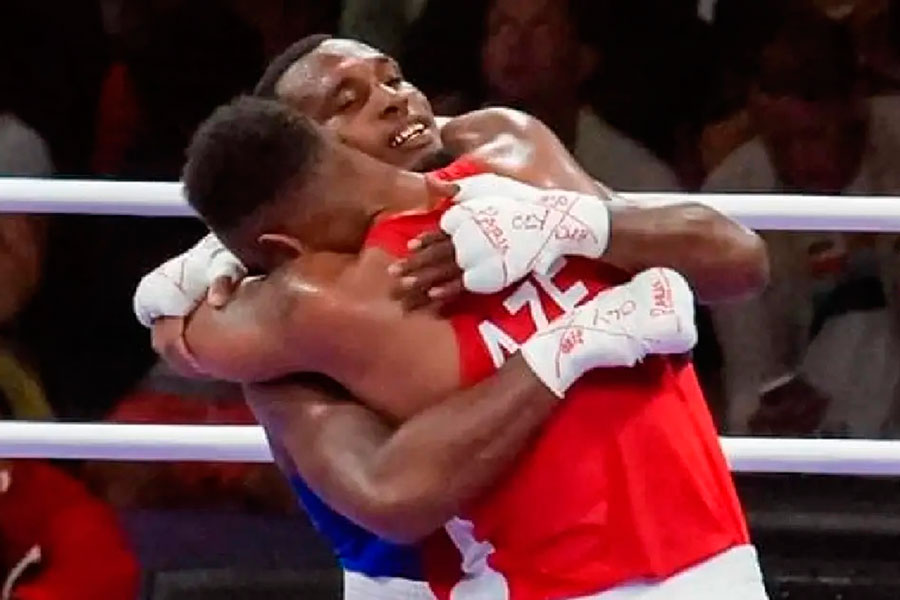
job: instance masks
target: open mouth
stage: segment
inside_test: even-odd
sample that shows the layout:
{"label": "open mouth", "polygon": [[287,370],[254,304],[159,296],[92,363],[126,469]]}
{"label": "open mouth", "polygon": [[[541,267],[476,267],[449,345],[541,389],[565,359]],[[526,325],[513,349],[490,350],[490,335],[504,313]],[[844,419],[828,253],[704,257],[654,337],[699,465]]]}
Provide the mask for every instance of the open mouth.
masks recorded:
{"label": "open mouth", "polygon": [[397,148],[406,145],[419,138],[428,131],[428,126],[422,122],[415,122],[406,126],[391,138],[389,144],[391,148]]}

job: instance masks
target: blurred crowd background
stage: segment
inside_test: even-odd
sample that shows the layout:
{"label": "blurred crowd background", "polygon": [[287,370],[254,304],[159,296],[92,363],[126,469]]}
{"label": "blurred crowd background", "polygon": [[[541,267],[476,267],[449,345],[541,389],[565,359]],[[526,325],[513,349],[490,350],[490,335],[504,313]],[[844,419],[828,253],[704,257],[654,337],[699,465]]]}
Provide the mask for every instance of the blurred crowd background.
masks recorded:
{"label": "blurred crowd background", "polygon": [[[251,88],[268,60],[303,35],[323,31],[361,39],[398,58],[408,78],[430,97],[437,114],[452,115],[494,104],[530,111],[554,129],[590,174],[619,191],[793,192],[844,195],[900,195],[900,0],[689,0],[3,0],[0,4],[0,175],[176,180],[192,129],[216,106]],[[337,577],[329,554],[312,533],[274,468],[256,465],[7,462],[0,462],[0,579],[2,598],[190,598],[223,597],[333,597]],[[140,275],[198,240],[204,230],[197,220],[81,216],[0,215],[0,419],[162,423],[253,423],[237,389],[227,385],[181,380],[158,362],[131,311],[131,297]],[[713,412],[724,434],[900,438],[900,239],[897,235],[765,232],[773,267],[771,284],[762,296],[744,303],[700,310],[702,338],[695,357]],[[896,550],[900,535],[891,502],[900,502],[896,481],[757,477],[740,480],[773,586],[784,597],[900,598]],[[47,595],[45,573],[63,563],[57,590],[85,589]],[[825,535],[846,551],[819,557]],[[106,587],[91,588],[98,568]],[[841,518],[856,510],[868,520]]]}

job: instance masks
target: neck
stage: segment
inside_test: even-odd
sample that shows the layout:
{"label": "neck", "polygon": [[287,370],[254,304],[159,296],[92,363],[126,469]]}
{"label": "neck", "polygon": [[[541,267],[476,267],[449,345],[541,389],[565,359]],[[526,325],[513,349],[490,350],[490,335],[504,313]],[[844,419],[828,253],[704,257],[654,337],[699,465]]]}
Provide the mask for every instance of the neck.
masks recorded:
{"label": "neck", "polygon": [[367,193],[378,199],[378,203],[373,203],[373,211],[378,215],[389,215],[403,212],[430,209],[433,203],[426,191],[425,175],[390,166],[373,159],[369,165],[366,176],[367,186]]}

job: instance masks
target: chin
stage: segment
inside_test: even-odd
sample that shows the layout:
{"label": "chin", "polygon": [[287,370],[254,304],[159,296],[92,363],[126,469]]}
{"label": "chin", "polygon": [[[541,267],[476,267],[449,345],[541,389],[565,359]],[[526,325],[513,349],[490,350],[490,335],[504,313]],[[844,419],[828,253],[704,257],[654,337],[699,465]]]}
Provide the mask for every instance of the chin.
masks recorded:
{"label": "chin", "polygon": [[427,150],[415,158],[408,168],[412,171],[423,173],[442,168],[453,162],[457,157],[440,145]]}

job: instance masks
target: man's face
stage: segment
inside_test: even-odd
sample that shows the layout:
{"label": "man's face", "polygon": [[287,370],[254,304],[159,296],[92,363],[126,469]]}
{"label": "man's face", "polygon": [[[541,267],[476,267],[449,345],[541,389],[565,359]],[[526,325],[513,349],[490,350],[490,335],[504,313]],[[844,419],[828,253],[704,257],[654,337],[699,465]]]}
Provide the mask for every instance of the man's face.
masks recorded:
{"label": "man's face", "polygon": [[774,96],[756,91],[751,106],[753,116],[778,174],[790,188],[811,193],[838,193],[851,183],[858,171],[865,138],[865,120],[863,111],[851,100],[812,101],[785,96]]}
{"label": "man's face", "polygon": [[488,14],[486,35],[482,48],[482,70],[490,92],[494,100],[521,105],[549,94],[559,93],[563,87],[577,86],[580,73],[578,57],[579,43],[567,9],[566,0],[495,0]]}
{"label": "man's face", "polygon": [[442,149],[440,134],[427,98],[416,88],[404,79],[398,65],[394,60],[363,44],[351,40],[333,39],[324,42],[315,50],[297,62],[286,72],[277,85],[277,93],[280,99],[319,123],[344,143],[384,162],[406,169],[418,169]]}

